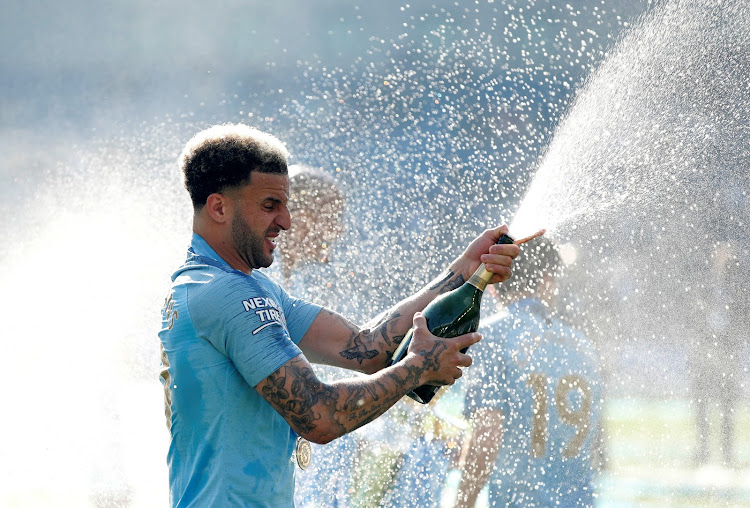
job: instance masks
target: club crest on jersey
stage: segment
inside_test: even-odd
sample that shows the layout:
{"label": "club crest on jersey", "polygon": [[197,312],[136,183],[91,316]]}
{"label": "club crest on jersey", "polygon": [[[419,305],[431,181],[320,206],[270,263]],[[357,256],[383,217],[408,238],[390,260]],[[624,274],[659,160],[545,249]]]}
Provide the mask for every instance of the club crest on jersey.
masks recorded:
{"label": "club crest on jersey", "polygon": [[242,301],[243,305],[246,312],[254,312],[260,320],[261,325],[252,332],[253,336],[258,333],[263,329],[274,324],[279,324],[285,327],[285,318],[276,301],[270,298],[262,297],[253,297]]}

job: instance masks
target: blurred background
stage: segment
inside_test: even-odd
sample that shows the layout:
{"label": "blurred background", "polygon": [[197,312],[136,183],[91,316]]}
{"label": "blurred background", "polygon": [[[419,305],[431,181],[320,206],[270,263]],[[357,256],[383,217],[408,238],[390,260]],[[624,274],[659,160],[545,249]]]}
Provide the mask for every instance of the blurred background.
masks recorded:
{"label": "blurred background", "polygon": [[[743,1],[533,0],[424,1],[355,3],[337,0],[273,2],[223,0],[197,5],[167,1],[7,1],[0,25],[0,209],[5,221],[0,249],[2,328],[0,383],[5,409],[0,425],[0,506],[157,506],[167,504],[166,446],[157,334],[170,273],[181,263],[189,240],[192,210],[175,161],[184,143],[197,131],[213,123],[242,122],[270,131],[286,143],[295,162],[320,167],[335,175],[347,192],[346,232],[331,255],[352,318],[371,318],[437,275],[482,229],[506,222],[517,235],[540,226],[566,248],[571,265],[563,287],[563,311],[599,345],[607,383],[599,485],[601,506],[750,506],[750,413],[747,380],[748,175],[750,14]],[[710,454],[698,458],[697,404],[709,400]],[[460,396],[443,398],[435,416],[460,435]],[[733,460],[721,459],[719,421],[728,410],[734,425]],[[730,376],[734,403],[721,405],[702,389]]]}

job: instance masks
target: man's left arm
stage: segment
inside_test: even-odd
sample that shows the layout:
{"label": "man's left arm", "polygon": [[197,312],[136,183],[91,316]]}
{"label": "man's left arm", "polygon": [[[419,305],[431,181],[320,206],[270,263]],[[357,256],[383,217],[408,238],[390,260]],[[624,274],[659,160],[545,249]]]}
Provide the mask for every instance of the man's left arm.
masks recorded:
{"label": "man's left arm", "polygon": [[496,244],[499,238],[508,231],[506,226],[486,230],[474,240],[458,258],[452,262],[447,270],[418,292],[400,302],[363,326],[357,326],[342,316],[327,309],[322,309],[298,344],[310,362],[331,365],[372,374],[387,366],[398,345],[411,327],[414,314],[422,310],[439,295],[459,287],[471,276],[482,262],[493,275],[490,284],[504,281],[510,277],[512,261],[519,254],[519,246],[511,244]]}
{"label": "man's left arm", "polygon": [[461,479],[459,485],[455,507],[460,508],[471,508],[475,506],[476,500],[481,490],[487,483],[490,477],[501,446],[504,419],[501,411],[490,408],[481,408],[474,411],[471,418],[471,431],[462,448],[460,463]]}

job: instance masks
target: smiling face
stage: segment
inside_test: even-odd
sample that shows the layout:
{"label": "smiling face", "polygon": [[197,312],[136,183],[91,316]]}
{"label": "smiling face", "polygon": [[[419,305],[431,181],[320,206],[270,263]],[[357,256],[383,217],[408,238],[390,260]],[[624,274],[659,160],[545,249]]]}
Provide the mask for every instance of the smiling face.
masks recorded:
{"label": "smiling face", "polygon": [[273,260],[273,252],[276,246],[276,238],[282,230],[291,228],[291,219],[287,204],[289,193],[289,183],[287,175],[253,172],[249,183],[231,194],[234,205],[234,213],[231,224],[231,236],[237,255],[248,268],[252,269],[270,266]]}

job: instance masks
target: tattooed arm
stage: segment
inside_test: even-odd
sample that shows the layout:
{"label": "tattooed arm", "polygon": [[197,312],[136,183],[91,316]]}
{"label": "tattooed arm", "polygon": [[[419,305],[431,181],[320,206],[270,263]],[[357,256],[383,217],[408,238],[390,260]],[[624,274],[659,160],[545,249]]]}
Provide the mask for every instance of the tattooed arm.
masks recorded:
{"label": "tattooed arm", "polygon": [[412,326],[412,317],[439,295],[462,285],[483,261],[488,269],[495,274],[489,283],[505,281],[511,274],[510,268],[512,261],[520,252],[517,245],[494,245],[502,234],[507,232],[507,227],[503,226],[495,229],[485,231],[471,243],[463,253],[452,263],[448,269],[421,290],[361,327],[352,323],[337,313],[324,309],[314,321],[298,345],[310,362],[332,365],[372,374],[385,367],[400,342]]}
{"label": "tattooed arm", "polygon": [[407,356],[399,363],[371,375],[327,384],[320,381],[314,373],[310,364],[303,354],[295,357],[257,385],[256,390],[289,424],[299,435],[313,442],[324,444],[356,429],[380,416],[411,390],[425,383],[442,384],[452,384],[462,375],[460,367],[471,365],[471,358],[459,351],[477,342],[480,338],[480,334],[472,333],[449,339],[438,338],[428,332],[424,316],[417,312],[413,321],[416,328]]}

